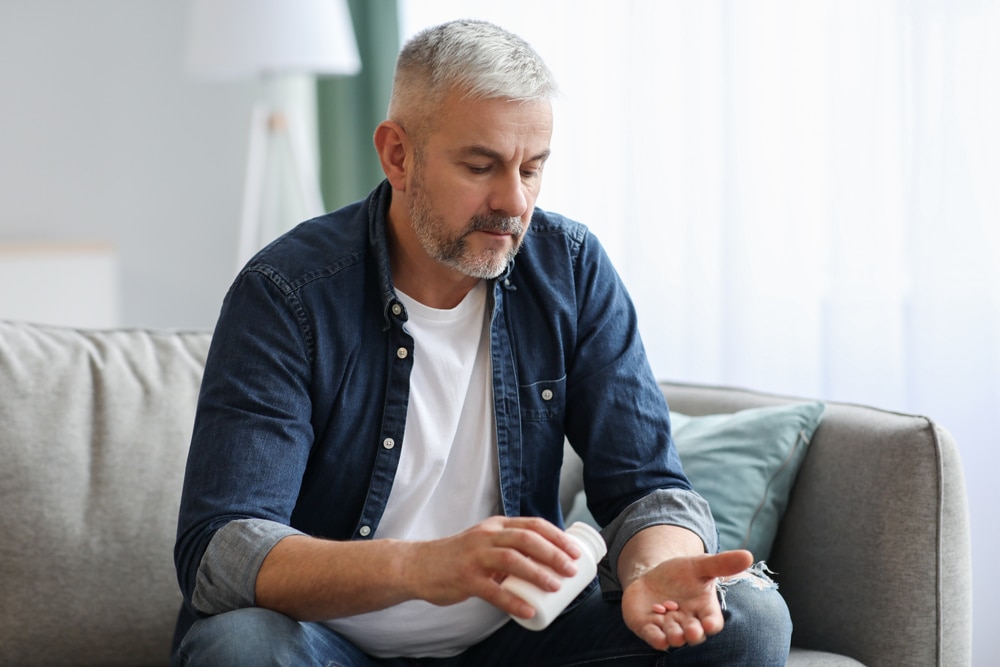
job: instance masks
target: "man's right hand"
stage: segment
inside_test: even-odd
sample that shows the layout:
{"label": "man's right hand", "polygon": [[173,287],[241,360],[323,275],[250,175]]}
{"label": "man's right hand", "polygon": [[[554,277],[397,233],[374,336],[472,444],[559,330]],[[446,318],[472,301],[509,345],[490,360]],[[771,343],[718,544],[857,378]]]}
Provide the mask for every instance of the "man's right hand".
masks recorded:
{"label": "man's right hand", "polygon": [[456,535],[443,539],[413,543],[414,565],[420,569],[413,572],[418,581],[415,590],[415,596],[437,605],[449,605],[474,597],[479,597],[506,612],[522,618],[530,618],[535,612],[530,605],[500,586],[506,576],[516,576],[544,590],[558,591],[561,577],[572,576],[576,571],[574,560],[582,554],[579,545],[561,529],[544,519],[527,517],[492,517]]}
{"label": "man's right hand", "polygon": [[535,613],[532,607],[499,585],[508,576],[517,576],[544,590],[558,590],[561,577],[574,575],[576,567],[573,561],[582,554],[575,541],[555,525],[541,518],[493,516],[462,532],[445,538],[416,542],[382,539],[363,541],[329,541],[296,534],[285,538],[273,547],[262,564],[256,579],[256,604],[300,620],[318,621],[376,611],[413,599],[421,599],[436,605],[451,605],[476,596],[506,612],[527,619]]}

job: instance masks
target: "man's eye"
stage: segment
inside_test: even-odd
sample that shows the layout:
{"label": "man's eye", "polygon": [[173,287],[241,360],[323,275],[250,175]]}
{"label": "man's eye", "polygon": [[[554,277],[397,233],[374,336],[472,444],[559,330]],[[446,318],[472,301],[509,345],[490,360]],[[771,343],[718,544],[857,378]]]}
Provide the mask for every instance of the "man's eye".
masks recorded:
{"label": "man's eye", "polygon": [[471,164],[467,167],[472,173],[477,174],[483,174],[489,171],[490,166],[475,165]]}

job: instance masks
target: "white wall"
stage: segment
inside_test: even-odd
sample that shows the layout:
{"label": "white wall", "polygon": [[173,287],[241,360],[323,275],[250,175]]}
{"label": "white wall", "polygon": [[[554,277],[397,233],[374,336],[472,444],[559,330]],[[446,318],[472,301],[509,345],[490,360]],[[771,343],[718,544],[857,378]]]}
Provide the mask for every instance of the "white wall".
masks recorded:
{"label": "white wall", "polygon": [[[252,84],[202,82],[189,77],[184,66],[185,2],[175,0],[0,0],[0,241],[99,241],[113,244],[118,250],[122,324],[177,328],[213,327],[222,297],[233,276],[250,106],[257,92]],[[0,289],[16,289],[16,285],[4,284]]]}

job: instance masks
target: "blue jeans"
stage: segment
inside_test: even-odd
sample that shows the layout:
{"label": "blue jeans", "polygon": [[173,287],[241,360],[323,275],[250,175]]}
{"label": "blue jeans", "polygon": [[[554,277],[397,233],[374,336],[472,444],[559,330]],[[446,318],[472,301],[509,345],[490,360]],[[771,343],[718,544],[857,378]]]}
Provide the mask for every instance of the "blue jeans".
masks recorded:
{"label": "blue jeans", "polygon": [[725,593],[725,629],[702,644],[663,652],[652,649],[625,627],[618,603],[605,601],[595,587],[579,604],[541,632],[528,631],[512,621],[480,643],[452,658],[412,658],[378,659],[367,656],[340,635],[321,624],[297,622],[278,613],[258,608],[242,609],[197,621],[189,630],[172,662],[175,667],[253,667],[274,665],[332,667],[512,667],[562,667],[574,665],[644,666],[729,665],[764,667],[784,665],[788,655],[792,626],[785,603],[774,587],[755,579],[740,579],[727,586]]}

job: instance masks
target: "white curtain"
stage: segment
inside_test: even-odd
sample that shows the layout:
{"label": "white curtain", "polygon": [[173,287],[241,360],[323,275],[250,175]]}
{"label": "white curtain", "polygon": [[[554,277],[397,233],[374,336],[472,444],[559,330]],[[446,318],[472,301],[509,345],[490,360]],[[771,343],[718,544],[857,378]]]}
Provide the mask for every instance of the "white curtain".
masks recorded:
{"label": "white curtain", "polygon": [[[974,547],[981,563],[1000,546],[990,513],[1000,502],[993,478],[1000,460],[990,441],[1000,408],[1000,2],[993,0],[762,0],[746,1],[421,0],[402,3],[404,38],[426,25],[464,16],[494,20],[527,38],[548,61],[564,90],[556,110],[556,134],[539,205],[582,220],[600,236],[634,297],[653,369],[663,379],[736,385],[789,394],[857,402],[932,415],[956,435],[962,449],[972,507]],[[997,642],[977,604],[977,653],[984,658],[1000,654]]]}

